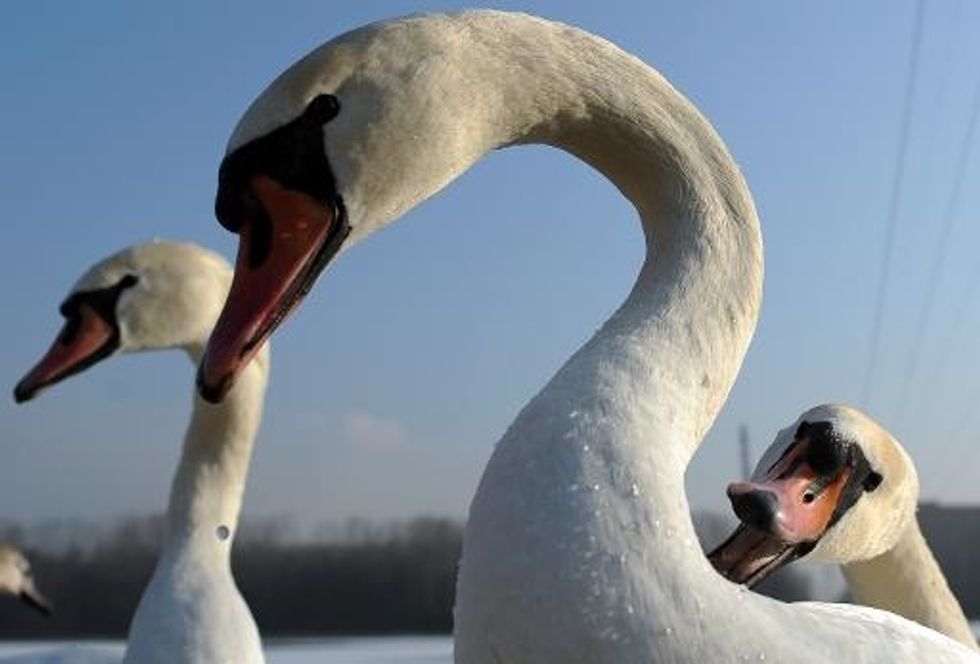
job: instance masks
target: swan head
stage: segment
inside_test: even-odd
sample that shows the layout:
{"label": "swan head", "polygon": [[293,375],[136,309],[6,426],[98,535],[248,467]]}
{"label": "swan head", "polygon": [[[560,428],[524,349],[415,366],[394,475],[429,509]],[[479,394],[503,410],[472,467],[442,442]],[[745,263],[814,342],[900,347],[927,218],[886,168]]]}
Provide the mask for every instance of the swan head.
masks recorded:
{"label": "swan head", "polygon": [[157,241],[125,248],[90,268],[74,285],[59,308],[65,323],[47,353],[14,388],[15,401],[22,402],[31,399],[43,389],[118,353],[136,352],[151,349],[181,347],[198,357],[219,313],[232,278],[231,268],[223,258],[194,244]]}
{"label": "swan head", "polygon": [[730,483],[727,494],[741,523],[731,537],[708,555],[713,565],[729,579],[753,586],[778,568],[804,555],[817,562],[849,563],[876,557],[893,548],[914,518],[918,497],[918,476],[909,456],[887,430],[861,411],[845,405],[822,405],[803,413],[794,424],[780,431],[761,459],[748,482]]}
{"label": "swan head", "polygon": [[21,552],[7,545],[0,545],[0,593],[17,596],[24,602],[47,617],[51,612],[51,608],[49,603],[36,587],[30,563]]}
{"label": "swan head", "polygon": [[197,377],[201,395],[211,401],[220,400],[250,357],[309,291],[320,273],[337,254],[391,221],[450,182],[491,147],[493,130],[486,118],[499,101],[478,84],[485,72],[473,71],[476,41],[467,37],[467,16],[519,20],[484,11],[454,16],[419,16],[370,25],[339,37],[318,48],[281,74],[250,106],[232,134],[219,174],[215,211],[221,225],[240,236],[235,278],[226,306],[210,340]]}

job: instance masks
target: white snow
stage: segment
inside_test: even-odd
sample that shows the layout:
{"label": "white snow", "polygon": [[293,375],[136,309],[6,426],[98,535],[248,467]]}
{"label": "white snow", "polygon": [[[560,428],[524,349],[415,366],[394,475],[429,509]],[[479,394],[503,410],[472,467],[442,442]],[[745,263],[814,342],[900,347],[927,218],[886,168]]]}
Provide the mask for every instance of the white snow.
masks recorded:
{"label": "white snow", "polygon": [[[452,639],[447,636],[437,637],[358,637],[321,639],[268,641],[266,646],[267,664],[449,664],[452,660]],[[66,660],[64,656],[70,653],[69,661],[73,664],[102,664],[108,655],[115,654],[121,659],[124,645],[120,642],[37,642],[0,642],[0,664],[14,664],[21,660],[20,655],[27,655],[31,664],[35,664],[39,653],[57,653],[59,664]]]}

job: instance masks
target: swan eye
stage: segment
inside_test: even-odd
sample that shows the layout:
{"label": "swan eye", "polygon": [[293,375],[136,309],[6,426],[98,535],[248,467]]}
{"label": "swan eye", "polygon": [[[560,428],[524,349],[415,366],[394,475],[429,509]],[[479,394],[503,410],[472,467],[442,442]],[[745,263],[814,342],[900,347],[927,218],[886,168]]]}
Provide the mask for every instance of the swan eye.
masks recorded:
{"label": "swan eye", "polygon": [[876,472],[872,471],[865,479],[863,483],[863,487],[866,492],[873,492],[881,483],[883,479],[882,475]]}
{"label": "swan eye", "polygon": [[815,500],[816,494],[811,490],[806,490],[803,495],[803,502],[807,504],[811,503]]}
{"label": "swan eye", "polygon": [[335,95],[329,94],[320,94],[309,103],[304,113],[306,117],[321,125],[331,120],[339,114],[340,108],[339,101]]}

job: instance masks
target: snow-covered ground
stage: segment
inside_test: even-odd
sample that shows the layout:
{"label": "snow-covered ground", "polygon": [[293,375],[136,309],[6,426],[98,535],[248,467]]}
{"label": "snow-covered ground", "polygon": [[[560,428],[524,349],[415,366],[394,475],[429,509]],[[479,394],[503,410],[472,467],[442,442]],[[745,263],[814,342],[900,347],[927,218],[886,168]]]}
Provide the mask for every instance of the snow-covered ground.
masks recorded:
{"label": "snow-covered ground", "polygon": [[449,664],[452,660],[452,642],[450,637],[389,637],[385,638],[354,638],[273,643],[267,647],[267,664],[311,664],[315,662],[327,664]]}
{"label": "snow-covered ground", "polygon": [[[451,662],[452,643],[450,637],[385,637],[381,638],[345,638],[275,641],[268,643],[267,650],[267,664],[447,664]],[[35,663],[38,654],[71,651],[73,664],[101,664],[106,661],[106,654],[116,654],[120,659],[124,648],[120,642],[94,642],[81,644],[33,642],[0,642],[0,662],[13,664],[19,661],[21,655],[30,656],[30,661]]]}

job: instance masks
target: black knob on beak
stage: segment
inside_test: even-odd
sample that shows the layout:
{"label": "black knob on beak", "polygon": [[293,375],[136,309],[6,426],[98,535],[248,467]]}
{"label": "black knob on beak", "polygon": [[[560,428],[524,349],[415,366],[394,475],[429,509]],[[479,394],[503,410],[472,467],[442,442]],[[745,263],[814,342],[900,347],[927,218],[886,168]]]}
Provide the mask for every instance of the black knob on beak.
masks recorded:
{"label": "black knob on beak", "polygon": [[762,489],[752,489],[744,491],[729,491],[728,493],[734,512],[741,521],[760,530],[770,532],[779,508],[778,497],[774,492]]}

